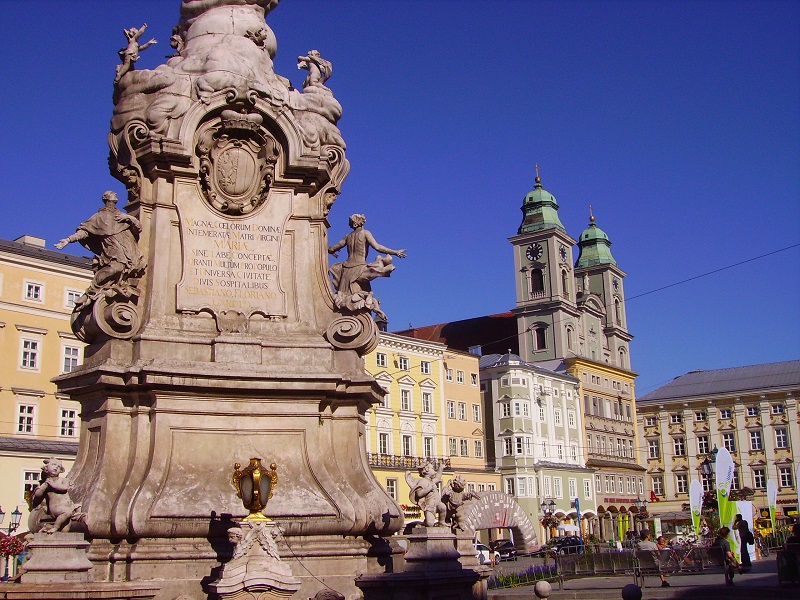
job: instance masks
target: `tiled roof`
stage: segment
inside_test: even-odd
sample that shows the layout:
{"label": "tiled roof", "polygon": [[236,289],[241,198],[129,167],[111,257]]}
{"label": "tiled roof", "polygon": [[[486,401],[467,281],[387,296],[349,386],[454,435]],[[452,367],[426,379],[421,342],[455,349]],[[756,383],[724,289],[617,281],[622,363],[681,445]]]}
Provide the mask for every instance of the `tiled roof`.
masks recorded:
{"label": "tiled roof", "polygon": [[62,264],[85,269],[91,269],[92,261],[90,257],[77,256],[55,251],[40,247],[7,240],[0,239],[0,252],[5,252],[40,259],[50,262]]}
{"label": "tiled roof", "polygon": [[800,360],[704,371],[692,371],[676,378],[669,383],[637,399],[637,404],[683,398],[708,396],[796,386],[800,386]]}
{"label": "tiled roof", "polygon": [[[578,384],[578,379],[567,373],[562,369],[560,372],[557,368],[562,361],[544,361],[540,363],[530,363],[523,360],[516,354],[512,353],[508,353],[500,355],[495,353],[482,356],[479,362],[479,369],[484,369],[514,365],[518,365],[547,376],[558,376],[564,379],[571,380]],[[548,367],[557,367],[555,368],[546,368]]]}
{"label": "tiled roof", "polygon": [[0,437],[0,451],[7,451],[31,453],[38,453],[46,457],[54,454],[59,455],[76,455],[78,450],[78,442],[59,441],[51,440],[44,440],[33,438],[26,438],[21,437]]}
{"label": "tiled roof", "polygon": [[517,320],[513,313],[507,312],[468,319],[414,328],[393,332],[401,335],[423,340],[441,342],[456,350],[467,351],[474,346],[481,346],[483,354],[514,352],[519,352]]}

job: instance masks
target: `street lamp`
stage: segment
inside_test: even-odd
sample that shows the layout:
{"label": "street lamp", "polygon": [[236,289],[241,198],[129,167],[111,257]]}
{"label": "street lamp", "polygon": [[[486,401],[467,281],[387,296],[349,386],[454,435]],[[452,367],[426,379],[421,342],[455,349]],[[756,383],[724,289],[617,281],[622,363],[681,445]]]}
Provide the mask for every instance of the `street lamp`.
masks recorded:
{"label": "street lamp", "polygon": [[[713,490],[713,485],[715,477],[715,464],[718,451],[716,444],[711,453],[700,463],[699,467],[702,477],[710,483],[709,488]],[[710,491],[705,489],[706,487],[704,480],[704,491]]]}
{"label": "street lamp", "polygon": [[[6,533],[9,537],[19,526],[22,515],[17,506],[11,514],[11,522],[6,529]],[[9,563],[10,557],[6,557],[5,572],[4,571],[3,581],[8,581],[9,575]],[[2,524],[6,514],[0,506],[0,527]]]}
{"label": "street lamp", "polygon": [[[644,511],[645,512],[647,507],[648,501],[641,499],[637,494],[637,498],[634,503],[637,509],[637,515],[639,518],[641,524],[645,519],[641,516]],[[635,519],[634,521],[634,530],[635,528]]]}
{"label": "street lamp", "polygon": [[[553,515],[555,511],[556,504],[554,500],[545,498],[540,505],[541,510],[544,515],[543,521],[549,522]],[[545,527],[545,532],[549,534],[548,527]]]}

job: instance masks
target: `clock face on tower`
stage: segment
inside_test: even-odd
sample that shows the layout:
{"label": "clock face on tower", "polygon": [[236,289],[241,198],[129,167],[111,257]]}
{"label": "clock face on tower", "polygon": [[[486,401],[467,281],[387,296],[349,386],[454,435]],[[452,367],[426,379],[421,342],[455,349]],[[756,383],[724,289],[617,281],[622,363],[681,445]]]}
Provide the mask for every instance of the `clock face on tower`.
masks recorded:
{"label": "clock face on tower", "polygon": [[561,247],[560,245],[559,251],[560,257],[563,262],[567,261],[568,252],[566,247],[562,245]]}
{"label": "clock face on tower", "polygon": [[619,281],[617,278],[613,278],[612,280],[612,284],[615,291],[619,291],[620,282]]}
{"label": "clock face on tower", "polygon": [[543,254],[543,249],[540,244],[536,243],[528,246],[526,250],[526,257],[531,261],[540,259]]}

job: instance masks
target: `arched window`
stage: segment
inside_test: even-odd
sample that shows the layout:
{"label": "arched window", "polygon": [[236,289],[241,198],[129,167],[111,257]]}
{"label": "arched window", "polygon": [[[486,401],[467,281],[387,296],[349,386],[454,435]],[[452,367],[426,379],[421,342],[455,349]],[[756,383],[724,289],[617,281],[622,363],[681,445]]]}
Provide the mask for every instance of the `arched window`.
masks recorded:
{"label": "arched window", "polygon": [[531,294],[537,296],[541,295],[544,291],[544,278],[542,269],[537,268],[531,270]]}
{"label": "arched window", "polygon": [[627,368],[627,361],[626,352],[624,348],[620,348],[619,351],[619,367],[622,368]]}
{"label": "arched window", "polygon": [[615,324],[622,324],[622,314],[621,303],[619,299],[616,297],[614,302],[615,308]]}
{"label": "arched window", "polygon": [[547,348],[546,343],[546,328],[544,325],[540,325],[531,330],[532,335],[533,347],[534,351],[543,350]]}
{"label": "arched window", "polygon": [[569,298],[569,275],[566,270],[562,270],[561,274],[561,278],[562,294],[565,298]]}
{"label": "arched window", "polygon": [[573,330],[570,326],[566,326],[566,337],[567,349],[570,350],[574,350],[573,345],[574,344],[573,337]]}

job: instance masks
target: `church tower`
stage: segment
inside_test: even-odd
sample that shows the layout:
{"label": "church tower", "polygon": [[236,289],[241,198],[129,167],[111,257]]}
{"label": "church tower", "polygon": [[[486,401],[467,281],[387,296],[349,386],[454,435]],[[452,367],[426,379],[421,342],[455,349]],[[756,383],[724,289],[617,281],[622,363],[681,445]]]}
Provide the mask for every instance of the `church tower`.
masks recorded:
{"label": "church tower", "polygon": [[579,316],[572,262],[572,249],[576,241],[568,235],[558,215],[558,205],[555,197],[543,188],[537,167],[534,189],[525,196],[522,207],[523,219],[516,236],[509,238],[514,247],[514,259],[516,278],[516,304],[512,311],[517,317],[520,355],[524,360],[532,362],[565,357],[576,352],[576,330]]}
{"label": "church tower", "polygon": [[577,304],[582,314],[578,345],[578,354],[594,361],[613,365],[630,371],[628,344],[632,338],[627,329],[623,280],[626,275],[618,266],[610,251],[611,242],[606,234],[595,224],[595,217],[591,213],[589,226],[581,233],[578,243],[579,255],[575,265],[576,294]]}

